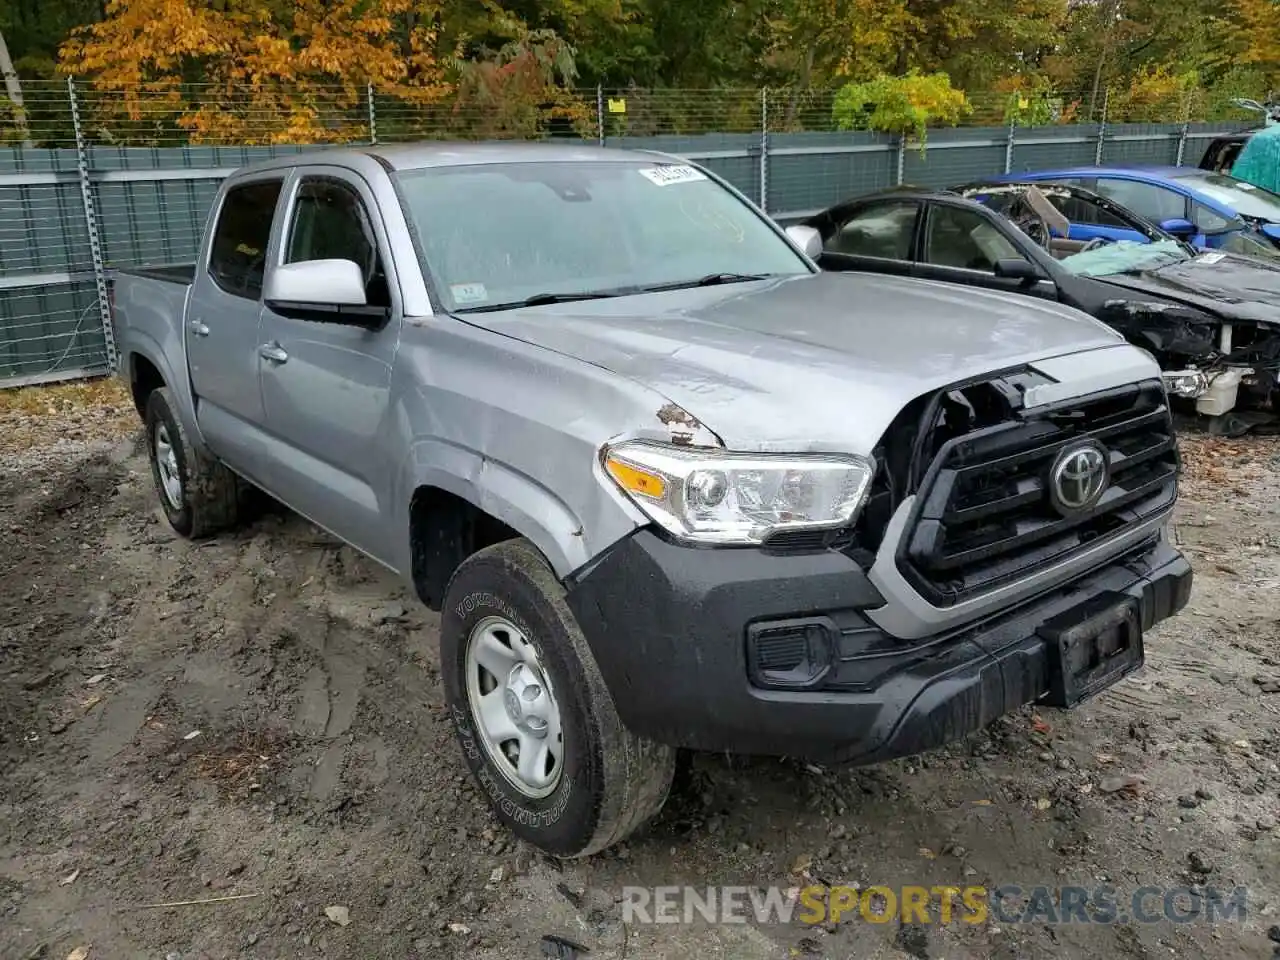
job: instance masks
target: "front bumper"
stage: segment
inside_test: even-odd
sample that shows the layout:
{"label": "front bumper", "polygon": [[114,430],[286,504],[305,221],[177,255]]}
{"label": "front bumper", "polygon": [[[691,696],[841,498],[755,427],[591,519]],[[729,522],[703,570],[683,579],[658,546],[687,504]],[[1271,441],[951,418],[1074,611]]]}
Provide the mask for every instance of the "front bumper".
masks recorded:
{"label": "front bumper", "polygon": [[[878,629],[863,613],[885,603],[853,560],[835,550],[786,556],[748,549],[714,550],[682,548],[644,529],[618,544],[571,582],[567,600],[587,638],[624,723],[638,734],[675,746],[717,751],[794,756],[825,762],[873,763],[937,747],[981,728],[1003,714],[1044,697],[1051,687],[1046,642],[1037,632],[1047,622],[1105,593],[1125,594],[1138,604],[1143,630],[1181,610],[1189,598],[1193,574],[1183,556],[1159,537],[1063,586],[954,632],[915,640],[900,640]],[[803,665],[788,672],[768,669],[779,651]]]}

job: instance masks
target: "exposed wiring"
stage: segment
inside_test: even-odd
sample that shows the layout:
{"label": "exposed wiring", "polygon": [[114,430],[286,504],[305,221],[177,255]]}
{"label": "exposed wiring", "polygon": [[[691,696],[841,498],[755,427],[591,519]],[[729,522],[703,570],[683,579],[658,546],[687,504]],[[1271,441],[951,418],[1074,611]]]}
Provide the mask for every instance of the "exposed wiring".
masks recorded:
{"label": "exposed wiring", "polygon": [[101,298],[95,297],[91,303],[82,311],[71,334],[68,344],[60,356],[47,368],[39,373],[41,375],[53,372],[59,367],[69,354],[80,332],[81,326],[89,311],[98,306]]}

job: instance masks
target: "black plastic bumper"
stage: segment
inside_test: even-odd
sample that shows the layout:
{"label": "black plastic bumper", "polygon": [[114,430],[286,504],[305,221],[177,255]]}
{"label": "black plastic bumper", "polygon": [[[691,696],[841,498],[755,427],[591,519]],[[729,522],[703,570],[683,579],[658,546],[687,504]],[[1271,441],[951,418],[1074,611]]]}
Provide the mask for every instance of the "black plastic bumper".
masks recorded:
{"label": "black plastic bumper", "polygon": [[[1064,587],[959,631],[921,641],[902,641],[880,632],[864,613],[884,602],[853,560],[835,551],[777,556],[758,550],[696,550],[673,544],[645,530],[623,541],[574,579],[567,597],[592,649],[624,723],[640,734],[671,745],[707,750],[795,756],[827,762],[871,763],[924,751],[964,736],[1012,710],[1043,697],[1050,689],[1050,657],[1040,629],[1050,619],[1071,621],[1072,612],[1105,592],[1128,596],[1138,604],[1143,630],[1182,609],[1191,595],[1191,567],[1172,546],[1160,539]],[[761,672],[760,638],[776,626],[794,641],[789,654],[806,664],[798,673]]]}

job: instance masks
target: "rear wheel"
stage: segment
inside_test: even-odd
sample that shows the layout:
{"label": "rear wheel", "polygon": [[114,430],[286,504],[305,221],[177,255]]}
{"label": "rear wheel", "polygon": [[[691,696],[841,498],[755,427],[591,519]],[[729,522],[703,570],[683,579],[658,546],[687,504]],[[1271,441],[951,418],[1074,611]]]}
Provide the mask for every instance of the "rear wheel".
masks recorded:
{"label": "rear wheel", "polygon": [[171,526],[180,534],[194,539],[208,536],[234,524],[238,517],[239,482],[236,476],[223,465],[192,447],[174,411],[175,407],[169,389],[161,387],[151,392],[146,401],[145,416],[148,452],[155,484],[162,508]]}
{"label": "rear wheel", "polygon": [[623,839],[655,815],[665,802],[675,770],[676,750],[631,734],[622,724],[587,643],[564,599],[562,587],[540,553],[525,540],[511,540],[483,549],[459,566],[446,593],[441,626],[442,676],[457,734],[468,764],[500,819],[519,837],[558,857],[579,857],[595,853]]}

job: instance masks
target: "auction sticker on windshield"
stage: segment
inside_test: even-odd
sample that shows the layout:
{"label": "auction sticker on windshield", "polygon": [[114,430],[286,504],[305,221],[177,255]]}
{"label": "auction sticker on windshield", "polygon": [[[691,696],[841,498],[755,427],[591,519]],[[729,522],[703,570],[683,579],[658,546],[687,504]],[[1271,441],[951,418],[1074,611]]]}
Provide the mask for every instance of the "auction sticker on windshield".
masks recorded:
{"label": "auction sticker on windshield", "polygon": [[1219,253],[1206,253],[1196,258],[1197,262],[1206,265],[1216,264],[1225,258],[1225,254]]}
{"label": "auction sticker on windshield", "polygon": [[483,283],[460,283],[450,285],[450,292],[455,302],[459,304],[471,304],[485,302],[488,298],[487,289]]}
{"label": "auction sticker on windshield", "polygon": [[661,186],[706,180],[706,176],[691,166],[685,165],[665,165],[660,167],[640,169],[640,173],[656,185]]}

